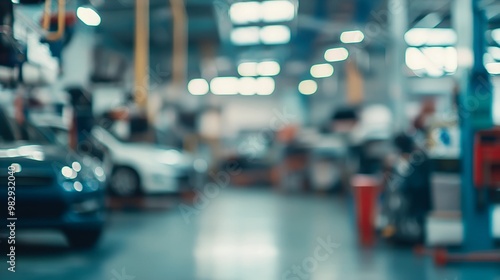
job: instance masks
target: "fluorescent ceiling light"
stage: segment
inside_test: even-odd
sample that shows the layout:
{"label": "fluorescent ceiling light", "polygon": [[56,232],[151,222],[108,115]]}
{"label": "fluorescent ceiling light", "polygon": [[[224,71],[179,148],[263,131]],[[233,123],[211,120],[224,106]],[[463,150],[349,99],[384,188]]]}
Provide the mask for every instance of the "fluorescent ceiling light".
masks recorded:
{"label": "fluorescent ceiling light", "polygon": [[500,44],[500,29],[495,29],[491,31],[491,36],[494,41],[498,44]]}
{"label": "fluorescent ceiling light", "polygon": [[492,62],[496,62],[492,55],[488,52],[486,52],[483,56],[483,64],[492,63]]}
{"label": "fluorescent ceiling light", "polygon": [[245,63],[240,63],[238,67],[238,72],[240,76],[247,76],[251,77],[253,76],[257,76],[257,67],[258,63],[254,62],[243,62]]}
{"label": "fluorescent ceiling light", "polygon": [[334,70],[333,66],[327,63],[323,63],[325,64],[321,64],[313,65],[310,70],[310,74],[315,78],[324,78],[332,76],[334,72]]}
{"label": "fluorescent ceiling light", "polygon": [[445,60],[444,63],[444,68],[447,72],[452,73],[456,72],[458,68],[458,52],[456,48],[454,47],[447,47],[442,50],[444,50],[444,54],[443,56]]}
{"label": "fluorescent ceiling light", "polygon": [[349,55],[348,49],[342,47],[340,48],[335,48],[329,49],[325,52],[324,56],[325,60],[330,61],[328,62],[342,61],[347,59]]}
{"label": "fluorescent ceiling light", "polygon": [[407,48],[405,56],[406,58],[406,63],[408,67],[412,70],[420,70],[425,68],[427,63],[426,62],[427,59],[423,53],[417,48],[411,47],[413,48]]}
{"label": "fluorescent ceiling light", "polygon": [[314,94],[317,90],[318,87],[316,81],[312,80],[303,80],[305,81],[300,82],[298,88],[300,93],[306,95],[310,95]]}
{"label": "fluorescent ceiling light", "polygon": [[229,10],[229,15],[233,23],[239,25],[256,23],[261,22],[267,22],[265,23],[291,21],[295,16],[296,11],[294,4],[287,0],[277,0],[273,1],[258,2],[254,1],[243,2],[239,2],[232,4]]}
{"label": "fluorescent ceiling light", "polygon": [[289,1],[279,0],[274,1],[265,1],[261,3],[261,13],[262,21],[267,22],[277,22],[290,21],[294,19],[295,13],[295,6]]}
{"label": "fluorescent ceiling light", "polygon": [[266,44],[270,45],[281,44],[285,44],[289,42],[291,37],[291,32],[289,27],[285,25],[273,25],[271,26],[265,26],[261,28],[255,26],[247,27],[242,27],[234,28],[231,32],[231,40],[233,44],[238,45],[249,45]]}
{"label": "fluorescent ceiling light", "polygon": [[270,95],[274,92],[275,88],[275,82],[273,78],[269,77],[261,77],[256,79],[257,83],[257,94],[260,95]]}
{"label": "fluorescent ceiling light", "polygon": [[257,81],[255,78],[249,77],[243,77],[239,79],[239,83],[238,88],[239,86],[239,93],[242,95],[255,95],[257,92]]}
{"label": "fluorescent ceiling light", "polygon": [[438,28],[413,28],[406,32],[404,37],[406,42],[409,46],[450,46],[456,44],[457,40],[457,36],[456,32],[452,29]]}
{"label": "fluorescent ceiling light", "polygon": [[255,45],[260,43],[259,32],[260,31],[259,27],[240,27],[238,28],[234,28],[231,32],[231,40],[233,44],[238,45]]}
{"label": "fluorescent ceiling light", "polygon": [[261,28],[260,31],[260,39],[263,44],[270,44],[268,45],[277,44],[285,44],[289,42],[291,37],[291,32],[289,27],[284,25],[273,25],[271,26],[266,26]]}
{"label": "fluorescent ceiling light", "polygon": [[498,43],[500,43],[500,29],[495,29],[491,31],[491,35],[493,40]]}
{"label": "fluorescent ceiling light", "polygon": [[353,31],[347,31],[342,33],[340,37],[341,42],[346,43],[358,43],[363,41],[364,39],[364,35],[361,31],[357,30]]}
{"label": "fluorescent ceiling light", "polygon": [[101,18],[97,12],[93,9],[88,7],[78,7],[77,12],[77,17],[85,24],[89,26],[98,26],[101,22]]}
{"label": "fluorescent ceiling light", "polygon": [[495,62],[493,63],[489,63],[485,65],[486,68],[489,73],[493,75],[497,75],[500,74],[500,64],[499,62]]}
{"label": "fluorescent ceiling light", "polygon": [[236,24],[241,24],[256,23],[260,21],[261,17],[261,9],[260,11],[261,6],[259,2],[239,2],[231,5],[229,12],[230,17],[232,22]]}
{"label": "fluorescent ceiling light", "polygon": [[280,70],[280,65],[278,62],[274,61],[263,61],[265,62],[260,62],[257,67],[257,74],[261,76],[274,76],[279,74],[281,69]]}
{"label": "fluorescent ceiling light", "polygon": [[411,70],[423,72],[431,76],[437,77],[442,76],[447,73],[453,73],[457,70],[458,64],[458,56],[456,48],[452,47],[434,47],[420,48],[411,47],[406,50],[405,58],[406,64]]}
{"label": "fluorescent ceiling light", "polygon": [[488,52],[491,56],[492,58],[496,60],[500,60],[500,48],[498,47],[488,47]]}
{"label": "fluorescent ceiling light", "polygon": [[218,77],[211,80],[210,86],[212,93],[213,93],[217,95],[234,95],[238,93],[238,88],[239,82],[238,78],[234,77]]}
{"label": "fluorescent ceiling light", "polygon": [[204,79],[192,79],[188,84],[188,91],[193,95],[204,95],[208,93],[209,91],[209,87],[208,82]]}

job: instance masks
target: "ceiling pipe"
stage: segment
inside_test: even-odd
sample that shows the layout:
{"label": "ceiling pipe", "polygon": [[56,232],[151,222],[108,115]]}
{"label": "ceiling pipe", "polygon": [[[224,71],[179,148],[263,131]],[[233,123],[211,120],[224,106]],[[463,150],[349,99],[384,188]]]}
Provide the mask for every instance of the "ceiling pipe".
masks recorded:
{"label": "ceiling pipe", "polygon": [[46,0],[45,5],[42,21],[42,27],[47,33],[45,37],[46,41],[56,41],[62,38],[64,34],[65,29],[66,17],[65,11],[66,1],[64,0],[58,0],[57,23],[57,32],[50,32],[51,10],[52,0]]}

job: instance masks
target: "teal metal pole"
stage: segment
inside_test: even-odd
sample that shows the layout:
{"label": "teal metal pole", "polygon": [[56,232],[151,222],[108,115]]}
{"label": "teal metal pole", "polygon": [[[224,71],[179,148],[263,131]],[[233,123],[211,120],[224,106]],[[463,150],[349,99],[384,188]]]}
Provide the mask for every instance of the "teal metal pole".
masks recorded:
{"label": "teal metal pole", "polygon": [[461,151],[462,183],[461,188],[463,229],[464,237],[461,250],[467,252],[492,249],[494,244],[491,232],[490,207],[487,194],[484,189],[476,188],[473,182],[474,136],[479,129],[489,128],[490,124],[488,119],[491,118],[491,110],[485,109],[487,106],[491,106],[490,100],[492,95],[491,84],[488,74],[483,63],[483,57],[486,46],[485,42],[486,20],[485,13],[479,6],[479,0],[456,0],[454,12],[455,25],[458,37],[459,60],[465,60],[459,62],[459,70],[456,76],[461,83],[461,88],[458,111],[460,120],[461,132]]}

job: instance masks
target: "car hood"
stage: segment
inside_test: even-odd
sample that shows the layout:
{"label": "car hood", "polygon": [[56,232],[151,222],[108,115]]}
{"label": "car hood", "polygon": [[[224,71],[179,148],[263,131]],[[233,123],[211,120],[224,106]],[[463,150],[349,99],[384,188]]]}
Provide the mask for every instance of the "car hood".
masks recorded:
{"label": "car hood", "polygon": [[77,155],[61,146],[53,145],[40,145],[35,143],[23,142],[14,142],[16,143],[0,144],[0,166],[4,167],[14,163],[23,163],[23,166],[27,167],[29,166],[39,168],[44,166],[48,168],[55,165],[63,165],[70,164],[74,161],[78,161],[80,159]]}

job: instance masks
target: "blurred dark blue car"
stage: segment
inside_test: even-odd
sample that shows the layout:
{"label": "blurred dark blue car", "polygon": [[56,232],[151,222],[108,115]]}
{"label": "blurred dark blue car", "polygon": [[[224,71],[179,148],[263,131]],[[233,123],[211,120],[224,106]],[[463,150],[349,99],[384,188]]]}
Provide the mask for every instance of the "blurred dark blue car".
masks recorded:
{"label": "blurred dark blue car", "polygon": [[[65,147],[54,142],[35,127],[28,123],[19,124],[8,116],[0,108],[0,202],[0,216],[4,222],[9,214],[7,207],[8,181],[15,182],[15,205],[13,213],[17,219],[16,224],[16,229],[30,228],[51,229],[61,230],[65,235],[70,246],[77,248],[91,248],[97,243],[102,233],[105,217],[104,185],[105,177],[102,168],[94,164],[90,161],[77,155]],[[14,170],[14,181],[9,175],[9,170]]]}

